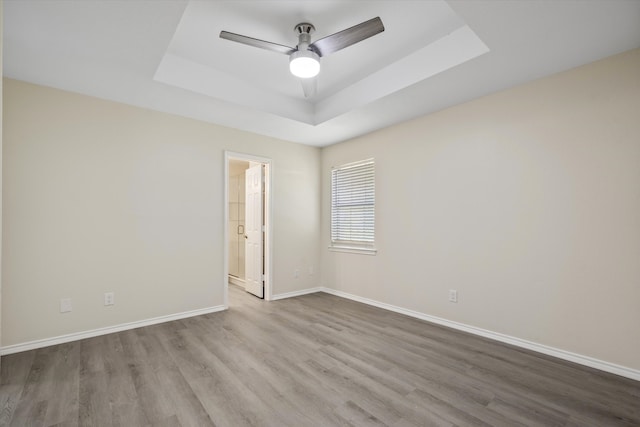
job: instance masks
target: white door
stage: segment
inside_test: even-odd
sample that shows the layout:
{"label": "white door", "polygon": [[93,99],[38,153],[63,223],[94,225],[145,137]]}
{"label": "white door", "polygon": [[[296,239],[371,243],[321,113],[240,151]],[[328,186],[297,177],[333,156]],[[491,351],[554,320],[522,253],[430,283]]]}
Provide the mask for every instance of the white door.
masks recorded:
{"label": "white door", "polygon": [[246,188],[245,197],[245,236],[246,240],[245,249],[245,290],[261,298],[264,298],[264,287],[263,274],[264,270],[263,253],[263,166],[260,164],[246,169],[245,176],[245,184]]}

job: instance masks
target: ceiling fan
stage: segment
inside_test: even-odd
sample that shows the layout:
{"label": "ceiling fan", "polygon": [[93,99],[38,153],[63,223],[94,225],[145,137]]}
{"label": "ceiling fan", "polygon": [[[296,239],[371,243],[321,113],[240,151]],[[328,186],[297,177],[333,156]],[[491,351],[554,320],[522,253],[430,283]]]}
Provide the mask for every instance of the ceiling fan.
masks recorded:
{"label": "ceiling fan", "polygon": [[380,18],[376,17],[311,43],[311,34],[315,31],[315,27],[309,23],[300,23],[293,28],[298,38],[298,43],[295,48],[250,37],[221,30],[220,38],[288,55],[290,59],[290,70],[293,75],[300,78],[305,97],[313,96],[317,90],[317,76],[320,70],[320,58],[364,40],[384,31],[384,26]]}

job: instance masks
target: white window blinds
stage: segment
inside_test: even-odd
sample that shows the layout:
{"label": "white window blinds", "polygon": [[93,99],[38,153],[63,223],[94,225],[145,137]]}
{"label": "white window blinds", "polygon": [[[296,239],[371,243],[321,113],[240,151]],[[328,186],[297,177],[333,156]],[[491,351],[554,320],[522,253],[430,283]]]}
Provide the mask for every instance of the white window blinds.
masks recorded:
{"label": "white window blinds", "polygon": [[372,247],[374,243],[375,205],[375,165],[373,159],[363,161],[342,166],[332,169],[331,202],[331,239],[332,245],[358,246]]}

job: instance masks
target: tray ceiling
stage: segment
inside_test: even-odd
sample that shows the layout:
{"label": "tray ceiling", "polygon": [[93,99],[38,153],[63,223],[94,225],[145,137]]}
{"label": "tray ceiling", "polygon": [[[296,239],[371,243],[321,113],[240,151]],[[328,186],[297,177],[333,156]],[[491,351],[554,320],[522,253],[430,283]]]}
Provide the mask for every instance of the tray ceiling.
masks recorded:
{"label": "tray ceiling", "polygon": [[[499,90],[640,46],[640,2],[623,0],[595,1],[397,1],[129,1],[89,0],[4,1],[4,76],[189,117],[305,144],[322,146],[335,143]],[[299,82],[289,73],[287,56],[219,39],[221,29],[290,46],[297,44],[293,28],[299,22],[311,22],[316,28],[313,41],[379,15],[385,26],[385,32],[321,59],[322,66],[317,96],[304,98]]]}

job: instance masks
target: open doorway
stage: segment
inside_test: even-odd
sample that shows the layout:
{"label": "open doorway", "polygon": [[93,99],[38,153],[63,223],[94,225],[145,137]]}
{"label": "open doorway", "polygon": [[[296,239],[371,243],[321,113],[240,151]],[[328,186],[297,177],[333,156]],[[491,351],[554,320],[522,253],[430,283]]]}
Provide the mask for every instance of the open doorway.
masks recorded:
{"label": "open doorway", "polygon": [[239,153],[225,152],[225,216],[224,305],[229,308],[229,284],[261,298],[270,300],[272,295],[271,284],[271,213],[271,159]]}
{"label": "open doorway", "polygon": [[234,159],[229,159],[228,182],[228,238],[229,242],[228,247],[228,275],[229,283],[245,289],[245,244],[246,236],[245,232],[246,220],[246,202],[245,198],[246,184],[246,171],[250,166],[250,162],[244,160]]}

